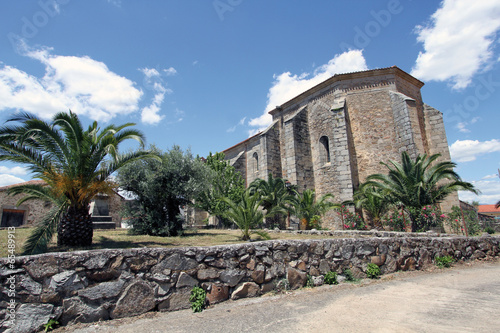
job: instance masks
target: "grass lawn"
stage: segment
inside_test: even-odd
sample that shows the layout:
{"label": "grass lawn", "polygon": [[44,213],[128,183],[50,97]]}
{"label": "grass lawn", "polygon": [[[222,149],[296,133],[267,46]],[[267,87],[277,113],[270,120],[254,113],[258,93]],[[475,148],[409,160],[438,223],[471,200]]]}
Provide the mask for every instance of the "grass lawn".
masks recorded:
{"label": "grass lawn", "polygon": [[[186,231],[184,236],[174,237],[159,237],[143,235],[133,235],[129,234],[127,229],[112,229],[110,230],[94,230],[93,245],[91,248],[78,248],[70,249],[57,247],[55,235],[49,246],[49,252],[70,251],[86,249],[127,248],[156,247],[209,246],[240,243],[242,242],[239,237],[241,233],[239,230],[207,230],[203,229]],[[332,236],[320,235],[308,235],[284,233],[270,233],[271,239],[313,239],[336,238]],[[20,255],[24,241],[31,235],[32,228],[16,228],[15,235],[16,255]],[[8,256],[8,230],[0,230],[0,257],[4,257]],[[260,239],[258,235],[253,235],[253,239]]]}

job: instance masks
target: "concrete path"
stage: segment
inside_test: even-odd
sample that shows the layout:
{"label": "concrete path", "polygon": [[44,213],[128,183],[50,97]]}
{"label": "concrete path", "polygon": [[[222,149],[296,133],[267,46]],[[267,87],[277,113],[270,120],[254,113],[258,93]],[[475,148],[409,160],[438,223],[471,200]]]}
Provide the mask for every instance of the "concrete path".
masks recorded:
{"label": "concrete path", "polygon": [[189,310],[167,313],[149,313],[142,316],[94,324],[81,325],[58,329],[57,332],[91,333],[184,332],[196,333],[207,332],[500,332],[500,261],[485,263],[463,264],[450,269],[434,269],[430,272],[402,272],[388,275],[377,281],[367,280],[357,284],[344,283],[337,286],[324,286],[312,289],[305,289],[282,295],[278,295],[221,303],[198,314],[194,314]]}

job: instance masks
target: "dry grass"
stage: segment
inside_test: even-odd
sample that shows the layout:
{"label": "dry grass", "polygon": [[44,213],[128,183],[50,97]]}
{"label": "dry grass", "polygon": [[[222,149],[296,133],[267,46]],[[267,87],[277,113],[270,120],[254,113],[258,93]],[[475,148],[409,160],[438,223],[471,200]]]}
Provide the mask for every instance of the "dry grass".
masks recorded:
{"label": "dry grass", "polygon": [[[159,237],[143,235],[130,235],[127,229],[115,229],[111,230],[94,230],[93,245],[91,249],[122,248],[161,247],[205,246],[232,244],[240,243],[242,242],[239,237],[241,233],[239,230],[207,230],[203,229],[186,231],[184,236],[174,237]],[[282,233],[270,233],[271,239],[314,239],[335,238],[335,237],[323,235],[310,235]],[[24,241],[27,239],[31,232],[32,228],[16,228],[15,232],[16,248],[16,255],[20,255]],[[8,230],[0,230],[0,257],[5,257],[9,254],[7,246],[8,234]],[[49,246],[49,252],[82,250],[82,248],[72,249],[57,247],[55,236]],[[259,236],[254,236],[254,239],[259,240]]]}

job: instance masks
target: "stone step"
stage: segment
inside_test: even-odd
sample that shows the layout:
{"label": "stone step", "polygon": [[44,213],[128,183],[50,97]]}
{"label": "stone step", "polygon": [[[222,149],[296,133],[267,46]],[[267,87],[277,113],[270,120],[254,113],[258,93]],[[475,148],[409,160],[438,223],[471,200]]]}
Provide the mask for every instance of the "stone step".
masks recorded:
{"label": "stone step", "polygon": [[108,222],[93,222],[93,229],[115,229],[116,227],[116,223],[112,221]]}
{"label": "stone step", "polygon": [[112,217],[110,216],[97,216],[93,215],[92,217],[92,221],[95,222],[110,222],[112,221]]}

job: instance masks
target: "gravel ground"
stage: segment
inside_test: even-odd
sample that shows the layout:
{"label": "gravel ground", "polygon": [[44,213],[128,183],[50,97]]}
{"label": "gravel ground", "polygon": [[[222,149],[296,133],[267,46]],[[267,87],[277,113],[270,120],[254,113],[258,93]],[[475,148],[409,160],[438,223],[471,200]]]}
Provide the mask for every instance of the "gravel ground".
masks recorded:
{"label": "gravel ground", "polygon": [[426,271],[400,272],[384,276],[379,280],[364,280],[355,284],[345,283],[335,286],[324,286],[311,289],[307,288],[285,294],[267,295],[257,298],[223,302],[196,314],[189,310],[166,313],[148,313],[141,316],[91,324],[81,324],[60,328],[54,332],[95,333],[182,332],[247,332],[499,332],[500,322],[500,261],[459,264],[452,268],[446,269],[431,268]]}

